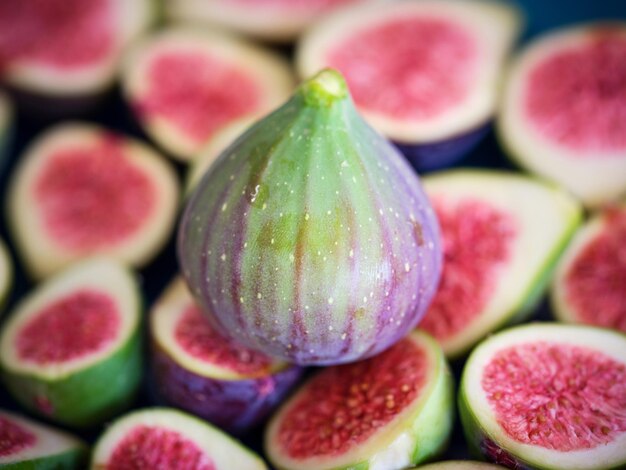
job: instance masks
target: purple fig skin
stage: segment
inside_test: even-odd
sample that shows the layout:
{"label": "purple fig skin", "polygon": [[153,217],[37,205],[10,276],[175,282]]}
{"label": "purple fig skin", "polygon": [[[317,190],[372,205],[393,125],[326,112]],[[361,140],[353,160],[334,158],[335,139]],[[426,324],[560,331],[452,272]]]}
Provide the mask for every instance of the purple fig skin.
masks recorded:
{"label": "purple fig skin", "polygon": [[239,380],[229,380],[215,379],[193,373],[176,362],[162,349],[153,343],[152,350],[152,372],[157,399],[207,420],[234,435],[241,435],[263,422],[298,382],[304,370],[296,366],[288,366],[268,376]]}
{"label": "purple fig skin", "polygon": [[221,154],[190,197],[179,231],[178,248],[180,267],[190,289],[216,329],[248,347],[299,365],[325,365],[351,362],[378,354],[406,335],[421,320],[437,288],[441,270],[441,254],[438,223],[417,176],[400,152],[365,122],[356,110],[341,74],[329,68],[303,84],[283,107],[256,123]]}
{"label": "purple fig skin", "polygon": [[422,171],[432,170],[446,167],[460,160],[470,152],[486,135],[492,127],[492,123],[489,122],[469,131],[440,141],[422,144],[412,144],[397,142],[393,142],[396,146],[405,156],[416,169]]}

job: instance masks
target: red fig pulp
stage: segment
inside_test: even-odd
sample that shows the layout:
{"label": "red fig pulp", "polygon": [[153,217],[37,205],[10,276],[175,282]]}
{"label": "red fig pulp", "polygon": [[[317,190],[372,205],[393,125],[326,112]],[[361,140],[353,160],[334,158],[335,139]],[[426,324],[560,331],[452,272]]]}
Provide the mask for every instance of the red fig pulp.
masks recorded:
{"label": "red fig pulp", "polygon": [[616,329],[626,333],[626,247],[624,243],[626,236],[626,206],[622,205],[608,208],[595,216],[578,231],[559,264],[552,291],[552,306],[557,318],[564,321],[582,323]]}

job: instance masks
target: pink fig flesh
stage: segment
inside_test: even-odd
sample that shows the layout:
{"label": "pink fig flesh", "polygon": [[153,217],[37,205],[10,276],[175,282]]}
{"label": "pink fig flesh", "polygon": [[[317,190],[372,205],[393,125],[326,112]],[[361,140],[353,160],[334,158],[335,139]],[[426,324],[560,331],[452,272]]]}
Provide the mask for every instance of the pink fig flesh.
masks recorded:
{"label": "pink fig flesh", "polygon": [[115,39],[113,35],[113,27],[115,23],[114,10],[114,2],[107,0],[91,0],[87,2],[80,0],[29,0],[17,2],[0,2],[0,69],[9,64],[24,61],[30,61],[42,63],[63,69],[69,69],[91,64],[106,57],[115,46]]}
{"label": "pink fig flesh", "polygon": [[21,360],[42,365],[60,363],[73,360],[98,351],[105,347],[116,339],[120,326],[120,319],[115,301],[109,296],[101,292],[85,289],[64,297],[45,307],[24,325],[18,334],[16,346],[17,353]]}
{"label": "pink fig flesh", "polygon": [[614,33],[609,26],[592,32],[593,38],[583,43],[560,49],[537,64],[530,72],[525,91],[525,110],[529,120],[544,137],[567,148],[571,155],[590,158],[606,152],[617,152],[626,150],[626,103],[623,97],[626,92],[626,35]]}
{"label": "pink fig flesh", "polygon": [[215,466],[209,457],[192,441],[175,431],[154,426],[140,425],[132,429],[115,448],[107,465],[107,469],[112,470],[172,468],[183,470],[215,470]]}
{"label": "pink fig flesh", "polygon": [[476,200],[465,200],[451,207],[442,198],[433,202],[442,232],[444,258],[442,277],[435,297],[419,327],[428,332],[441,342],[459,333],[480,313],[488,301],[501,266],[508,261],[516,232],[516,222],[512,216],[482,201]]}
{"label": "pink fig flesh", "polygon": [[626,417],[623,412],[626,408],[626,367],[603,353],[584,347],[563,343],[559,344],[541,341],[518,345],[498,351],[487,365],[482,378],[482,386],[499,425],[515,441],[562,452],[589,449],[610,443],[620,434],[626,433]]}
{"label": "pink fig flesh", "polygon": [[0,457],[7,457],[18,453],[35,445],[37,440],[35,435],[17,423],[5,417],[0,416]]}
{"label": "pink fig flesh", "polygon": [[589,242],[576,257],[565,274],[565,296],[568,304],[582,323],[617,329],[626,333],[626,263],[626,209],[608,210],[604,218],[606,228]]}
{"label": "pink fig flesh", "polygon": [[139,230],[155,209],[155,194],[158,190],[143,171],[128,161],[122,142],[113,135],[89,146],[81,145],[58,150],[49,158],[36,183],[36,198],[47,230],[59,245],[75,250],[83,251],[92,250],[120,242]]}
{"label": "pink fig flesh", "polygon": [[471,82],[477,57],[477,50],[473,36],[460,25],[452,21],[436,17],[421,17],[394,20],[359,32],[355,36],[347,38],[328,53],[328,64],[340,70],[345,76],[356,103],[361,109],[407,119],[430,119],[440,114],[464,99],[471,89]]}
{"label": "pink fig flesh", "polygon": [[189,139],[200,145],[209,139],[218,128],[238,118],[254,112],[259,106],[261,91],[253,79],[243,70],[217,57],[212,57],[205,52],[180,51],[160,54],[148,65],[147,76],[147,91],[135,101],[134,106],[141,116],[166,119]]}

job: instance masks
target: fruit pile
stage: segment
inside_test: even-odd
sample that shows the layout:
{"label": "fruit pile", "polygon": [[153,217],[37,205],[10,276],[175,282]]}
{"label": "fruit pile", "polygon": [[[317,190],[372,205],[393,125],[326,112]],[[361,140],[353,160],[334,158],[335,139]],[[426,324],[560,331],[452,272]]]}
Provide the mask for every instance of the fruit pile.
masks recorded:
{"label": "fruit pile", "polygon": [[[0,4],[0,156],[0,177],[7,227],[0,226],[0,468],[244,470],[318,470],[489,469],[606,469],[626,466],[626,22],[586,23],[542,35],[512,54],[523,28],[522,12],[505,0],[170,0],[25,0]],[[510,171],[502,151],[529,173]]]}

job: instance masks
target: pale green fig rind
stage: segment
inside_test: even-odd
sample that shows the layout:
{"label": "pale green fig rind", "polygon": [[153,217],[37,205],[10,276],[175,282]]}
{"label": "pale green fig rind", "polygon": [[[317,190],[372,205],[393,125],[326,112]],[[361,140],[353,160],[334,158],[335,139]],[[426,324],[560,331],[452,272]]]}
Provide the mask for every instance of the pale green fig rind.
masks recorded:
{"label": "pale green fig rind", "polygon": [[[77,428],[90,427],[101,423],[130,406],[139,387],[143,368],[142,345],[140,327],[136,325],[135,330],[129,338],[105,359],[84,369],[55,380],[39,377],[35,375],[14,372],[3,366],[2,374],[5,385],[17,401],[31,411],[54,421]],[[37,405],[38,397],[45,397],[52,407],[52,413],[43,412]]]}
{"label": "pale green fig rind", "polygon": [[[465,393],[464,380],[462,376],[458,394],[458,409],[463,431],[471,456],[477,459],[485,460],[485,455],[482,453],[480,444],[486,439],[492,440],[496,445],[500,446],[498,442],[497,437],[488,435],[480,426],[472,410]],[[540,470],[563,470],[558,468],[533,466],[517,456],[514,456],[515,461],[521,466],[515,468],[527,470],[535,469]]]}
{"label": "pale green fig rind", "polygon": [[[467,374],[468,367],[466,365],[461,376],[457,399],[457,404],[463,431],[471,457],[481,460],[487,459],[481,448],[481,444],[485,439],[489,439],[499,448],[508,454],[509,458],[514,460],[516,464],[516,469],[523,470],[564,470],[562,465],[549,466],[535,461],[531,461],[515,454],[501,444],[501,439],[496,435],[488,433],[481,425],[476,415],[472,410],[472,406],[467,396]],[[613,466],[606,467],[599,464],[592,467],[585,467],[589,470],[617,470],[625,468],[626,464],[626,459]],[[584,328],[591,330],[604,331],[620,336],[626,340],[626,334],[614,330],[592,326],[585,325]],[[523,325],[512,329],[533,327],[531,325]]]}
{"label": "pale green fig rind", "polygon": [[89,451],[87,446],[80,445],[73,449],[70,449],[62,453],[39,457],[34,459],[10,463],[0,463],[0,469],[5,470],[79,470],[84,469],[88,459]]}
{"label": "pale green fig rind", "polygon": [[[415,447],[412,459],[414,465],[434,458],[441,454],[447,446],[454,424],[454,379],[442,353],[439,366],[442,370],[439,380],[427,402],[422,406],[422,410],[413,424],[413,430],[415,434]],[[429,337],[429,341],[436,341]],[[436,432],[432,432],[434,427]]]}
{"label": "pale green fig rind", "polygon": [[[419,331],[415,331],[411,334],[426,347],[434,357],[429,361],[434,370],[432,374],[433,382],[426,385],[425,398],[418,398],[415,403],[409,406],[410,410],[405,410],[400,413],[407,415],[376,432],[381,433],[388,431],[395,433],[390,438],[374,444],[381,447],[370,451],[371,438],[360,446],[367,445],[369,458],[361,462],[331,467],[324,467],[324,470],[368,470],[372,465],[401,435],[409,434],[412,447],[409,451],[409,465],[415,465],[435,458],[445,450],[452,431],[454,420],[454,387],[453,378],[442,350],[438,343],[426,333]],[[272,446],[270,433],[266,431],[265,442],[266,455],[273,455],[269,450]],[[273,461],[274,466],[281,470],[301,470],[294,467],[285,467]],[[381,468],[379,460],[375,468]]]}
{"label": "pale green fig rind", "polygon": [[[173,408],[157,407],[135,410],[119,417],[108,426],[106,431],[100,436],[94,445],[91,464],[89,468],[93,470],[100,470],[105,468],[100,463],[94,461],[99,457],[103,457],[103,448],[107,439],[111,433],[116,432],[115,427],[127,420],[139,419],[143,416],[150,417],[150,415],[167,414],[174,422],[177,418],[193,423],[204,430],[210,441],[211,435],[217,435],[226,442],[253,462],[257,470],[267,470],[267,466],[261,457],[242,443],[228,434],[211,424],[195,416]],[[136,422],[141,425],[141,420]],[[180,432],[183,436],[185,432]]]}
{"label": "pale green fig rind", "polygon": [[[528,284],[526,289],[520,293],[518,300],[514,302],[509,310],[501,315],[501,319],[485,334],[499,331],[506,327],[521,323],[531,317],[547,290],[553,277],[557,265],[569,243],[583,221],[584,212],[581,204],[567,193],[563,192],[562,188],[556,184],[542,179],[533,175],[523,175],[528,179],[552,189],[555,195],[562,198],[566,196],[569,214],[568,224],[563,228],[561,236],[544,262],[537,270],[535,276]],[[492,175],[497,178],[508,174],[501,171],[480,169],[460,169],[431,174],[428,178],[447,175],[462,174]],[[444,347],[444,351],[449,360],[461,360],[466,357],[481,339],[453,349]],[[510,177],[517,177],[511,173]]]}

